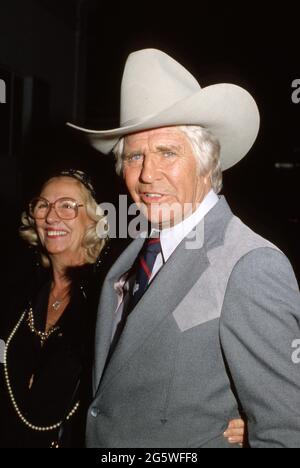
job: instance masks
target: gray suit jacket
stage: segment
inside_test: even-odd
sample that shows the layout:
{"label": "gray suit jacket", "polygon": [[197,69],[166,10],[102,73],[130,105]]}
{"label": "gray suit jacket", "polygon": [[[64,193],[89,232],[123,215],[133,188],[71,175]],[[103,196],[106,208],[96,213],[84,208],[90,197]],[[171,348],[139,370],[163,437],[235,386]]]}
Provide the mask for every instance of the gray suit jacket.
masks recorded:
{"label": "gray suit jacket", "polygon": [[300,336],[300,298],[297,282],[288,260],[276,247],[254,233],[232,214],[225,200],[222,196],[217,204],[197,227],[200,242],[196,249],[187,248],[185,239],[160,271],[139,303],[130,315],[121,338],[105,372],[104,367],[110,344],[114,312],[118,303],[113,284],[131,267],[143,244],[143,239],[136,239],[123,253],[111,269],[105,281],[100,301],[96,337],[96,355],[94,379],[95,398],[88,412],[87,427],[87,447],[171,448],[230,447],[222,435],[230,419],[238,417],[242,409],[247,416],[251,447],[300,447],[300,367],[292,362],[292,342]]}

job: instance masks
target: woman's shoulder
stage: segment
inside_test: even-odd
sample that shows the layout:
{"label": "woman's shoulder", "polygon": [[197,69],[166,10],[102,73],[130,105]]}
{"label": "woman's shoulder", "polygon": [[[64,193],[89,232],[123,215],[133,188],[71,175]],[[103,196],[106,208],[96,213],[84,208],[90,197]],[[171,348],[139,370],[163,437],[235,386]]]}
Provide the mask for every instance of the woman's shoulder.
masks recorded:
{"label": "woman's shoulder", "polygon": [[117,240],[109,240],[101,252],[98,258],[95,263],[91,264],[86,264],[82,266],[69,269],[68,274],[70,278],[72,283],[76,284],[81,283],[86,283],[87,286],[93,287],[98,290],[101,286],[108,272],[119,256],[126,246],[122,245],[125,244]]}
{"label": "woman's shoulder", "polygon": [[15,275],[7,279],[5,286],[5,290],[1,300],[0,329],[0,338],[7,335],[8,332],[14,327],[21,316],[30,303],[34,301],[38,293],[41,289],[49,280],[49,272],[37,265],[34,265],[22,271],[16,271]]}

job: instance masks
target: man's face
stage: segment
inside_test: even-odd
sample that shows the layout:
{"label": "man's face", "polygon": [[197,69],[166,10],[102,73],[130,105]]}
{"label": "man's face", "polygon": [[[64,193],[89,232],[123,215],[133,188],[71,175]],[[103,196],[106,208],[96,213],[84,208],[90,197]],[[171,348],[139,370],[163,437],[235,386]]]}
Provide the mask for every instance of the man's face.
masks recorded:
{"label": "man's face", "polygon": [[184,134],[174,127],[166,127],[129,135],[125,138],[123,175],[127,187],[133,199],[140,207],[143,213],[152,224],[164,228],[169,227],[178,223],[193,212],[211,188],[209,175],[200,175],[198,163],[189,142]]}

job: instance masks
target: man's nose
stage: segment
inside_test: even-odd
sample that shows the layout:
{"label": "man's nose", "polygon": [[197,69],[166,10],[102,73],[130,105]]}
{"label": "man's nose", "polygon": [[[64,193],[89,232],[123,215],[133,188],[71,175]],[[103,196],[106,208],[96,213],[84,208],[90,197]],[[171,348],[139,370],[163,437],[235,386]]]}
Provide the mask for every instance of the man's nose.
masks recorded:
{"label": "man's nose", "polygon": [[160,173],[159,165],[158,161],[153,154],[149,153],[144,156],[143,164],[141,170],[140,177],[140,181],[144,183],[151,183],[156,180],[160,178],[161,174]]}

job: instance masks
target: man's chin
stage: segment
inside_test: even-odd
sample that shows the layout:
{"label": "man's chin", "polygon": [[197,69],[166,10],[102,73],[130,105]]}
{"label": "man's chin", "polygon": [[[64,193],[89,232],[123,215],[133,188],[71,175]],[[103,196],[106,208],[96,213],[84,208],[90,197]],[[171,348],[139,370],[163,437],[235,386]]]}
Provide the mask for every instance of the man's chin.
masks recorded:
{"label": "man's chin", "polygon": [[172,227],[176,224],[177,224],[175,220],[171,218],[147,216],[147,218],[152,228],[160,230],[167,229]]}
{"label": "man's chin", "polygon": [[190,208],[189,204],[187,207],[187,211],[185,211],[185,207],[183,207],[177,202],[172,204],[166,203],[162,204],[158,203],[146,204],[141,202],[137,204],[142,214],[147,220],[151,225],[152,227],[160,229],[166,229],[172,227],[177,224],[183,221],[189,214]]}

